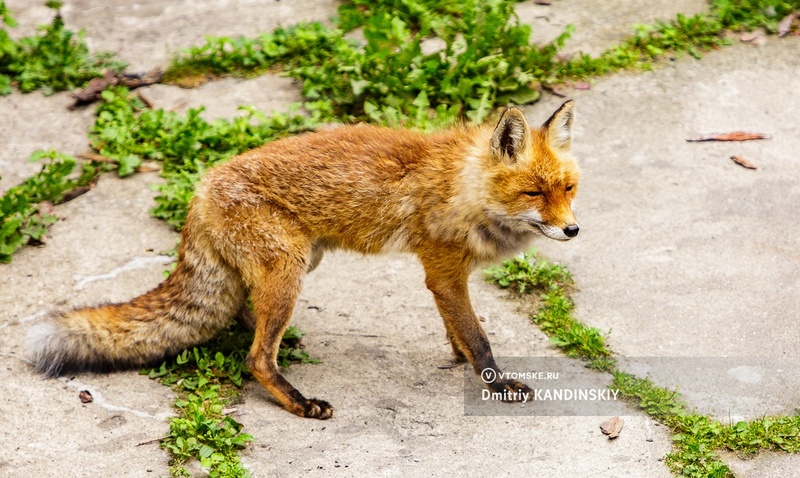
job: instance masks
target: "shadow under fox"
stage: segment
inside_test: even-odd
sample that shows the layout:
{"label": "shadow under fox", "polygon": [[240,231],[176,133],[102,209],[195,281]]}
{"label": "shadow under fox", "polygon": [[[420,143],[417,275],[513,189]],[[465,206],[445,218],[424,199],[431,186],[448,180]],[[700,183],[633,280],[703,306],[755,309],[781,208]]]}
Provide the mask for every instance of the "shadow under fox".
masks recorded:
{"label": "shadow under fox", "polygon": [[[519,252],[538,232],[557,240],[569,240],[580,231],[570,207],[578,187],[578,171],[570,152],[574,103],[568,100],[540,128],[530,129],[522,112],[509,107],[495,125],[461,126],[429,135],[406,130],[364,126],[349,126],[282,139],[238,156],[208,172],[197,187],[186,218],[176,270],[156,288],[126,303],[56,313],[29,330],[29,352],[37,370],[51,376],[77,370],[109,370],[154,364],[189,347],[207,341],[239,315],[251,318],[256,334],[246,362],[256,379],[293,414],[322,419],[331,418],[333,409],[327,401],[306,398],[282,376],[276,362],[280,340],[290,320],[305,274],[314,269],[326,250],[341,248],[366,253],[405,251],[415,253],[424,267],[427,287],[433,294],[457,361],[469,361],[477,374],[489,368],[500,374],[489,343],[470,302],[466,278],[477,265]],[[527,386],[512,379],[486,384],[494,392],[531,392]],[[248,296],[253,300],[254,315],[245,308]]]}

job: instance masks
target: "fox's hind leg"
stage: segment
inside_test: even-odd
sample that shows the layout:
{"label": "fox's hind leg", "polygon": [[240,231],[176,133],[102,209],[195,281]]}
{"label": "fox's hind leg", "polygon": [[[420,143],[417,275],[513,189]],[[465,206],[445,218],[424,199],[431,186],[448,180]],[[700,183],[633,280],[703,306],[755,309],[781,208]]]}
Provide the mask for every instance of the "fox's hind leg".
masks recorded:
{"label": "fox's hind leg", "polygon": [[273,263],[269,268],[264,270],[251,289],[251,297],[255,306],[256,324],[254,341],[247,357],[247,366],[262,385],[289,411],[303,417],[326,419],[331,417],[333,409],[328,402],[315,399],[307,399],[284,378],[277,365],[277,357],[281,339],[290,320],[307,265],[304,261],[285,258]]}
{"label": "fox's hind leg", "polygon": [[[237,314],[235,318],[239,325],[248,330],[254,331],[256,327],[256,315],[246,302]],[[315,243],[312,248],[310,261],[306,272],[309,273],[313,271],[318,266],[322,259],[324,254],[324,246]]]}
{"label": "fox's hind leg", "polygon": [[219,230],[220,244],[240,272],[247,287],[254,307],[255,325],[255,335],[246,363],[256,379],[290,412],[305,417],[327,419],[332,416],[333,409],[330,404],[322,400],[305,398],[280,372],[277,362],[278,353],[281,340],[290,320],[306,273],[312,260],[312,247],[305,233],[292,218],[280,211],[263,208],[261,210],[243,213]]}

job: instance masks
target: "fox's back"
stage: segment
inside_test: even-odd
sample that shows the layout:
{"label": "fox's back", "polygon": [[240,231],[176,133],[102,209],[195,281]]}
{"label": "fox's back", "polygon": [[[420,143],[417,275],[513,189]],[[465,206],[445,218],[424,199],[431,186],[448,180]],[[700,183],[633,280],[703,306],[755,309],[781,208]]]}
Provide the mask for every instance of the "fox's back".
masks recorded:
{"label": "fox's back", "polygon": [[320,240],[364,252],[377,252],[406,233],[427,193],[447,188],[457,164],[455,149],[464,148],[452,132],[430,136],[406,130],[399,130],[362,125],[343,127],[279,140],[236,157],[227,163],[208,172],[198,193],[202,201],[209,202],[226,214],[265,207],[280,208],[299,222],[313,240]]}

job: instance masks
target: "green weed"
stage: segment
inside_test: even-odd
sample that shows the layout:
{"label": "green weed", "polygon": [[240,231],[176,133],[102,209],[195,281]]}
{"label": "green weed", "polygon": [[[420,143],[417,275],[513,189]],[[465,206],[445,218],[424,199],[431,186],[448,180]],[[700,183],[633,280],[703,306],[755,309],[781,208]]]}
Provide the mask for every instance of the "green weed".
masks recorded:
{"label": "green weed", "polygon": [[76,161],[74,157],[53,151],[37,150],[30,156],[29,161],[45,161],[40,171],[20,184],[7,190],[0,199],[0,262],[9,263],[14,252],[29,242],[42,242],[49,226],[58,219],[41,207],[41,203],[48,202],[56,205],[61,202],[65,193],[78,187],[88,185],[96,176],[97,170],[89,164],[83,165],[81,174],[75,177]]}
{"label": "green weed", "polygon": [[[514,11],[515,2],[473,0],[458,3],[457,16],[436,16],[431,19],[398,14],[401,2],[385,2],[383,8],[374,8],[361,26],[366,43],[362,48],[341,49],[333,60],[320,64],[288,69],[285,74],[303,80],[303,95],[312,100],[326,98],[334,115],[352,119],[367,119],[374,122],[393,124],[403,123],[416,124],[435,114],[440,120],[462,118],[477,122],[482,122],[497,105],[531,103],[539,97],[535,82],[545,77],[552,68],[554,58],[566,35],[559,38],[555,43],[541,47],[529,43],[530,27],[520,23]],[[442,51],[423,53],[422,41],[436,34],[444,43]]]}
{"label": "green weed", "polygon": [[[496,105],[509,103],[524,104],[535,101],[540,96],[534,80],[546,77],[553,68],[555,55],[568,36],[563,34],[555,43],[541,47],[529,44],[530,26],[520,24],[514,12],[514,2],[495,0],[485,1],[469,0],[461,3],[450,2],[437,7],[443,14],[427,15],[427,9],[433,2],[384,2],[370,9],[365,5],[344,4],[341,9],[349,19],[345,29],[329,29],[318,24],[303,24],[254,39],[207,38],[205,45],[185,51],[175,59],[166,76],[174,81],[206,71],[211,74],[253,75],[279,63],[286,75],[302,80],[306,107],[322,117],[348,121],[367,120],[384,124],[405,124],[423,128],[434,115],[439,124],[453,122],[459,117],[481,122]],[[424,54],[421,42],[437,34],[444,42],[443,50]],[[344,37],[344,31],[357,26],[362,29],[365,42],[362,46]],[[360,16],[346,12],[364,12]]]}
{"label": "green weed", "polygon": [[733,477],[732,473],[718,455],[719,450],[732,451],[744,456],[752,455],[762,450],[800,452],[800,416],[765,417],[751,422],[741,421],[725,425],[708,416],[687,410],[678,393],[656,386],[649,379],[637,377],[615,369],[611,387],[619,390],[621,396],[635,404],[651,416],[668,426],[673,432],[673,450],[666,458],[666,463],[680,476],[696,478],[713,477]]}
{"label": "green weed", "polygon": [[626,68],[650,69],[654,61],[667,55],[678,55],[686,52],[699,60],[703,52],[729,44],[729,40],[723,36],[724,29],[718,19],[705,13],[688,17],[679,13],[674,20],[666,22],[658,21],[651,25],[644,24],[635,26],[635,33],[621,44],[611,48],[595,58],[586,55],[576,56],[566,63],[560,71],[560,75],[567,78],[579,78],[609,74]]}
{"label": "green weed", "polygon": [[[29,92],[40,89],[47,95],[60,91],[68,90],[83,86],[91,79],[102,75],[105,68],[117,72],[122,70],[125,64],[113,58],[112,54],[90,54],[84,39],[82,30],[76,33],[66,28],[58,10],[62,3],[50,1],[47,6],[54,9],[56,13],[50,25],[39,26],[39,34],[13,41],[4,29],[0,29],[0,95],[10,94],[15,83],[21,92]],[[4,2],[0,1],[0,14],[6,27],[14,27],[16,23]]]}
{"label": "green weed", "polygon": [[534,290],[547,291],[553,288],[562,288],[573,284],[571,273],[562,265],[552,263],[539,257],[534,249],[533,250],[504,261],[502,265],[490,267],[485,270],[485,277],[490,283],[494,283],[503,288],[508,288],[520,294],[528,293]]}
{"label": "green weed", "polygon": [[613,363],[611,352],[607,349],[603,335],[598,329],[586,326],[577,321],[572,315],[574,304],[567,294],[566,289],[573,284],[572,276],[565,267],[540,258],[534,250],[505,261],[502,266],[489,267],[484,273],[486,280],[503,288],[508,288],[518,294],[530,294],[535,292],[539,294],[540,306],[537,312],[531,315],[531,320],[550,337],[550,342],[559,347],[570,357],[579,357],[592,361],[592,367],[600,369],[608,369]]}
{"label": "green weed", "polygon": [[763,28],[770,33],[775,33],[779,21],[789,14],[800,10],[800,1],[796,0],[711,0],[711,12],[720,22],[723,27],[735,30],[752,30],[758,28]]}
{"label": "green weed", "polygon": [[[250,475],[241,465],[238,453],[253,437],[242,432],[242,425],[231,417],[244,379],[252,377],[244,362],[253,340],[253,332],[241,328],[237,323],[233,323],[208,343],[185,351],[158,367],[140,371],[153,379],[157,379],[175,390],[179,397],[175,404],[178,416],[170,420],[170,433],[162,442],[162,446],[172,454],[171,469],[173,476],[189,476],[185,465],[194,458],[213,477],[242,477]],[[287,367],[294,363],[318,363],[299,347],[302,332],[290,326],[284,335],[279,352],[278,362],[281,367]]]}
{"label": "green weed", "polygon": [[339,46],[348,44],[341,31],[329,29],[318,23],[303,23],[285,28],[280,27],[270,33],[265,33],[256,38],[206,37],[206,44],[184,50],[175,57],[162,80],[166,82],[184,83],[211,76],[234,75],[248,77],[260,74],[279,64],[289,67],[297,65],[312,64],[329,60]]}
{"label": "green weed", "polygon": [[[553,85],[567,80],[609,74],[626,68],[649,69],[657,59],[686,53],[698,59],[704,52],[729,44],[725,31],[762,27],[772,33],[781,17],[800,8],[798,0],[712,0],[710,12],[691,16],[678,14],[674,19],[636,26],[633,35],[596,58],[581,54],[564,61],[557,53],[575,30],[570,26],[552,43],[540,46],[529,43],[530,27],[519,23],[512,0],[469,1],[389,0],[378,2],[351,0],[340,5],[338,28],[328,28],[318,24],[302,24],[253,39],[207,38],[205,45],[184,51],[174,61],[166,76],[177,82],[184,76],[233,74],[247,77],[277,66],[287,75],[301,80],[307,108],[324,118],[429,128],[428,124],[449,124],[460,118],[481,122],[496,106],[531,103],[539,98],[540,84]],[[357,28],[361,29],[366,43],[360,45],[345,38],[344,33]],[[435,37],[444,43],[441,51],[425,52],[422,43]]]}
{"label": "green weed", "polygon": [[170,471],[173,476],[191,476],[184,465],[192,459],[197,459],[210,477],[245,477],[250,475],[243,467],[237,451],[244,448],[248,442],[254,440],[249,434],[241,433],[242,425],[229,416],[224,415],[226,401],[218,397],[220,385],[206,385],[197,392],[186,394],[185,398],[176,401],[175,405],[181,416],[170,420],[170,435],[162,441],[162,446],[174,456],[170,463]]}
{"label": "green weed", "polygon": [[11,93],[11,85],[12,79],[5,70],[4,66],[12,62],[18,56],[18,45],[8,34],[4,25],[12,28],[16,26],[16,21],[6,6],[4,1],[0,0],[0,95],[5,95]]}

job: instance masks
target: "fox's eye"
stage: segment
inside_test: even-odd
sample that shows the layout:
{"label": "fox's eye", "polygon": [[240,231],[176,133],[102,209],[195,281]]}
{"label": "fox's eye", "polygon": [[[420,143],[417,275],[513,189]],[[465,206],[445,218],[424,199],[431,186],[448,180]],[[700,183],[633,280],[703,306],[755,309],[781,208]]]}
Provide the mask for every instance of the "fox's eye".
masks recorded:
{"label": "fox's eye", "polygon": [[565,190],[568,192],[572,190],[574,186],[572,185],[568,185],[570,186],[567,186]]}
{"label": "fox's eye", "polygon": [[522,193],[524,194],[531,197],[541,196],[542,194],[542,192],[538,191],[526,191]]}

